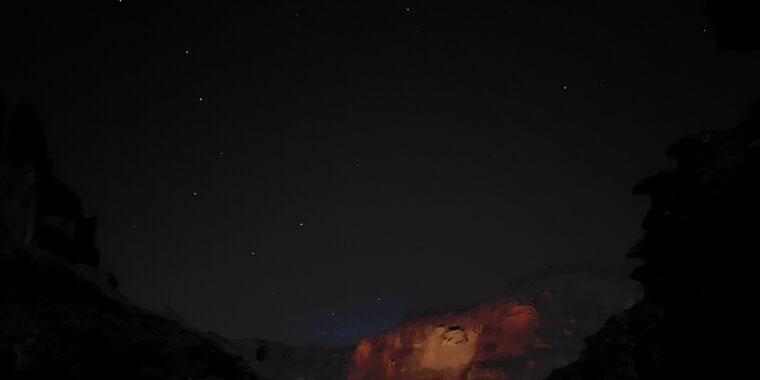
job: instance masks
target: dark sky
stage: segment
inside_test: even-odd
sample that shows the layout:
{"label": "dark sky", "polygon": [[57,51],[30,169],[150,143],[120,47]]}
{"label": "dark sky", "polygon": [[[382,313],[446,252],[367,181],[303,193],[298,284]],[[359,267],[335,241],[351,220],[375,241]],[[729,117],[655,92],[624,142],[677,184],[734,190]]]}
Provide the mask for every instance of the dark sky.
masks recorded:
{"label": "dark sky", "polygon": [[476,302],[500,295],[505,282],[555,264],[622,265],[627,251],[640,235],[639,223],[647,209],[647,199],[631,196],[630,188],[642,177],[673,165],[664,156],[665,147],[684,133],[731,125],[745,115],[748,102],[760,96],[760,54],[718,51],[701,1],[676,7],[661,1],[438,1],[425,3],[414,1],[178,1],[114,0],[93,2],[26,2],[0,5],[3,50],[0,89],[10,101],[30,100],[45,120],[56,174],[82,196],[86,209],[99,217],[98,241],[103,267],[116,273],[125,295],[153,310],[170,305],[195,325],[233,337],[266,337],[293,343],[345,343],[392,326],[406,312],[435,306]]}

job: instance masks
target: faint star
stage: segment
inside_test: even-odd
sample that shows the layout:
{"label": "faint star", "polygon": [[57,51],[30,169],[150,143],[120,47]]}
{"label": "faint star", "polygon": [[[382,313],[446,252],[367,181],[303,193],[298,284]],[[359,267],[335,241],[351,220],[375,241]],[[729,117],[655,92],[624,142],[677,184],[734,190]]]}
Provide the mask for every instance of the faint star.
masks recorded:
{"label": "faint star", "polygon": [[299,226],[303,227],[302,226],[305,224],[303,222],[299,222]]}
{"label": "faint star", "polygon": [[378,296],[377,301],[380,302],[381,300],[380,296],[379,298]]}
{"label": "faint star", "polygon": [[253,251],[251,251],[251,255],[255,255],[255,252]]}
{"label": "faint star", "polygon": [[337,313],[333,312],[332,311],[331,316],[335,316],[336,314]]}
{"label": "faint star", "polygon": [[563,85],[562,88],[563,90],[567,90],[567,85]]}
{"label": "faint star", "polygon": [[193,196],[197,196],[198,193],[197,192],[193,192]]}
{"label": "faint star", "polygon": [[406,8],[406,11],[409,12],[410,12],[410,8]]}
{"label": "faint star", "polygon": [[185,51],[186,56],[187,55],[191,54],[190,53],[190,52],[187,48]]}
{"label": "faint star", "polygon": [[133,223],[132,228],[135,229],[136,227],[135,223],[134,225]]}
{"label": "faint star", "polygon": [[199,97],[198,100],[200,102],[204,101],[203,100],[203,97]]}

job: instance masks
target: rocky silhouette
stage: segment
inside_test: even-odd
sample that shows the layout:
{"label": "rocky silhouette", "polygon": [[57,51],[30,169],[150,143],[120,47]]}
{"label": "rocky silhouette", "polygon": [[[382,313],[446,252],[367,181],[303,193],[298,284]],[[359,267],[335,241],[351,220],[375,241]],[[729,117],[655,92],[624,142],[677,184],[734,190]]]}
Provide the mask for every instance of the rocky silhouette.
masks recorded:
{"label": "rocky silhouette", "polygon": [[760,212],[760,109],[755,103],[750,118],[731,129],[707,131],[683,138],[668,149],[667,154],[677,162],[677,167],[645,179],[634,189],[634,193],[650,195],[651,209],[641,224],[646,234],[631,251],[629,257],[643,260],[643,264],[635,269],[630,278],[643,283],[645,295],[629,309],[609,319],[599,331],[586,339],[588,346],[576,362],[553,372],[549,379],[648,379],[671,378],[724,378],[734,371],[742,372],[752,361],[744,344],[753,340],[751,313],[742,309],[754,278],[755,257],[760,248],[760,224],[757,218]]}
{"label": "rocky silhouette", "polygon": [[4,238],[17,244],[30,244],[43,249],[72,264],[85,264],[92,267],[98,267],[100,255],[94,244],[97,221],[94,216],[83,215],[80,197],[53,175],[51,162],[48,152],[41,120],[37,116],[31,105],[22,102],[5,115],[6,106],[2,106],[0,117],[3,121],[2,132],[2,155],[0,163],[0,193],[3,197],[2,220],[2,233]]}
{"label": "rocky silhouette", "polygon": [[221,345],[178,323],[137,307],[119,293],[115,276],[98,269],[99,254],[94,244],[96,218],[83,214],[80,198],[54,176],[45,143],[42,123],[28,104],[20,104],[11,110],[0,101],[1,136],[0,165],[0,294],[0,379],[257,379],[243,358],[226,352]]}

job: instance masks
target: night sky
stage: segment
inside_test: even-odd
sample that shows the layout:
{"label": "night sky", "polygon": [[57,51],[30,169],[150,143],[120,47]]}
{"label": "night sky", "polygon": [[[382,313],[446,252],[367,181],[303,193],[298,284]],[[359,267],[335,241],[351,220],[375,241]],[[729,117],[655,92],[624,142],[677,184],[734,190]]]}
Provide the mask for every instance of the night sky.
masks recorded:
{"label": "night sky", "polygon": [[55,173],[81,195],[87,211],[99,216],[98,244],[104,268],[115,273],[125,295],[151,310],[171,306],[196,326],[232,337],[264,337],[292,343],[346,343],[393,326],[406,312],[483,301],[501,295],[505,282],[561,263],[611,267],[626,264],[625,254],[641,234],[639,225],[649,203],[629,190],[642,177],[672,166],[663,151],[681,135],[707,128],[728,127],[745,116],[748,103],[760,96],[760,54],[718,51],[701,1],[675,7],[664,2],[572,1],[371,1],[179,1],[113,0],[3,3],[0,13],[2,48],[0,90],[9,101],[31,101],[45,122]]}

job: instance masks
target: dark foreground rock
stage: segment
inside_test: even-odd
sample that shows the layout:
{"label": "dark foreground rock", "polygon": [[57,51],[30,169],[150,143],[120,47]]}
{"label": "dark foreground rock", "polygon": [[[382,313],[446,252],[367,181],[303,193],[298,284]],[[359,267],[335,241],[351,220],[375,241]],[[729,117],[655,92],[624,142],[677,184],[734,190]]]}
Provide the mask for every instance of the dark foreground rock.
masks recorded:
{"label": "dark foreground rock", "polygon": [[646,233],[628,256],[643,260],[642,264],[630,276],[644,285],[645,296],[626,311],[608,320],[600,330],[586,339],[587,346],[578,361],[553,372],[549,379],[661,379],[732,378],[731,374],[747,377],[754,369],[751,345],[755,342],[753,290],[757,275],[757,259],[760,252],[760,108],[754,106],[751,117],[732,129],[704,132],[682,139],[668,149],[668,155],[677,162],[677,167],[645,179],[633,191],[638,194],[648,194],[651,199],[651,208],[642,225]]}
{"label": "dark foreground rock", "polygon": [[79,197],[54,176],[45,143],[42,125],[29,105],[20,105],[10,112],[0,99],[0,379],[256,379],[244,358],[226,352],[220,344],[180,324],[137,307],[118,293],[116,277],[98,268],[99,254],[94,244],[95,218],[84,214]]}

